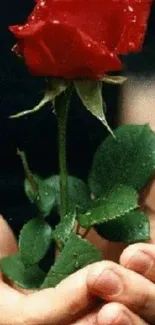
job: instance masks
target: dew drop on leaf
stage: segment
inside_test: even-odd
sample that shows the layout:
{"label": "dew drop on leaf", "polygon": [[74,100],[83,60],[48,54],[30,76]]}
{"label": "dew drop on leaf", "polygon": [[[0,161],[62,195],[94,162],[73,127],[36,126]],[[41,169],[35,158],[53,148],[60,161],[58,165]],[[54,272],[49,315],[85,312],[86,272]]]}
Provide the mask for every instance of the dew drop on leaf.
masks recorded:
{"label": "dew drop on leaf", "polygon": [[80,266],[78,261],[76,261],[75,263],[75,267],[77,270]]}

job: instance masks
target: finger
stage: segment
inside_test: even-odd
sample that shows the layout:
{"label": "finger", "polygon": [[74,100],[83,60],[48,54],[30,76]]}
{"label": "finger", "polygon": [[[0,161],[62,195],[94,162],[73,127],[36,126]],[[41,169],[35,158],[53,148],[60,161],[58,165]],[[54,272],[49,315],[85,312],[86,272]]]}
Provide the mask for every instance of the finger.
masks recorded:
{"label": "finger", "polygon": [[111,303],[107,304],[99,310],[97,310],[89,314],[73,323],[69,324],[72,325],[148,325],[148,323],[147,323],[138,316],[129,310],[128,308],[121,304],[117,303]]}
{"label": "finger", "polygon": [[98,325],[97,321],[98,309],[97,309],[92,312],[83,317],[72,323],[69,325]]}
{"label": "finger", "polygon": [[21,325],[26,324],[25,319],[26,321],[26,316],[24,313],[24,307],[23,309],[24,303],[24,299],[26,296],[18,292],[2,281],[0,281],[0,324],[3,325],[14,325],[12,324]]}
{"label": "finger", "polygon": [[[5,257],[9,255],[15,254],[18,250],[18,248],[17,241],[13,232],[7,222],[3,217],[4,216],[0,215],[0,230],[1,234],[0,239],[0,259]],[[9,284],[11,284],[11,281],[9,280],[0,272],[0,279],[4,281]]]}
{"label": "finger", "polygon": [[120,264],[127,268],[132,270],[140,274],[141,274],[150,280],[154,283],[155,283],[155,245],[151,244],[134,244],[125,249],[122,254],[120,258]]}
{"label": "finger", "polygon": [[0,258],[2,258],[9,255],[14,254],[17,252],[18,248],[17,242],[15,236],[13,232],[9,226],[6,220],[0,215],[0,230],[1,234],[0,239]]}
{"label": "finger", "polygon": [[25,289],[20,287],[11,281],[10,281],[6,283],[10,284],[9,285],[17,291],[25,295],[29,295],[36,292],[38,291],[36,290]]}
{"label": "finger", "polygon": [[[115,303],[108,303],[110,304],[106,304],[100,311],[97,316],[97,321],[95,325],[148,325],[148,323],[147,323],[138,316],[129,310],[128,308],[121,304]],[[85,323],[83,324],[79,324],[81,325],[85,325]]]}
{"label": "finger", "polygon": [[105,261],[105,262],[96,263],[92,265],[89,271],[87,281],[88,288],[91,293],[96,295],[101,298],[109,302],[118,302],[123,304],[130,308],[130,309],[149,322],[153,321],[155,324],[155,308],[154,310],[155,302],[155,285],[151,283],[148,279],[134,272],[112,262]]}
{"label": "finger", "polygon": [[86,283],[87,274],[90,266],[83,269],[72,275],[65,280],[60,283],[56,288],[47,289],[36,292],[27,296],[17,291],[10,287],[4,282],[0,282],[0,313],[1,317],[0,320],[2,324],[9,325],[15,324],[18,325],[28,324],[35,325],[45,325],[50,324],[59,325],[63,325],[67,324],[75,319],[82,317],[82,315],[88,312],[98,304],[98,300],[89,293]]}
{"label": "finger", "polygon": [[67,324],[72,321],[78,318],[76,317],[81,317],[93,308],[95,308],[98,303],[98,299],[89,292],[87,286],[86,280],[90,266],[89,266],[73,274],[63,281],[55,288],[45,289],[25,297],[26,298],[24,308],[26,315],[28,315],[27,323],[35,325],[47,325],[51,324],[58,325],[63,325]]}

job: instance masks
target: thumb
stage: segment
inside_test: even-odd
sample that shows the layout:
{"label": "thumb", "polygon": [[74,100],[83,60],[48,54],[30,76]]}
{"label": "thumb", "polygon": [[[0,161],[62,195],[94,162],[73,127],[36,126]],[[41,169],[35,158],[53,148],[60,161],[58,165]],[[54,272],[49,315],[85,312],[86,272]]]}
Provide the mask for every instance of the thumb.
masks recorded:
{"label": "thumb", "polygon": [[17,241],[13,232],[5,219],[0,214],[0,234],[1,232],[0,241],[0,258],[6,257],[6,256],[14,254],[18,251],[18,248]]}
{"label": "thumb", "polygon": [[67,324],[84,315],[98,305],[98,299],[91,294],[88,290],[87,285],[87,276],[91,265],[86,267],[73,274],[64,280],[55,288],[45,289],[32,294],[26,297],[24,308],[25,312],[29,316],[28,320],[28,324],[39,325],[52,325],[50,324],[59,325],[63,325]]}

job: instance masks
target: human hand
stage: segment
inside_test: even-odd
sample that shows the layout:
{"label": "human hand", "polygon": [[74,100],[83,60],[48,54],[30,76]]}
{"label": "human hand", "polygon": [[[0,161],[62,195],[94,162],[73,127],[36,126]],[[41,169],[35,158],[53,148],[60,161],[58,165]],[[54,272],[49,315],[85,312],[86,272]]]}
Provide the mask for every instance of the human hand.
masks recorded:
{"label": "human hand", "polygon": [[[88,291],[86,279],[88,274],[89,266],[72,275],[63,281],[55,288],[47,289],[34,292],[27,290],[23,290],[15,285],[10,281],[8,281],[0,272],[0,325],[62,325],[60,324],[67,325],[72,321],[79,318],[90,311],[91,308],[94,308],[98,301],[95,296],[93,297]],[[16,240],[13,233],[5,220],[0,216],[0,258],[16,253],[18,248]]]}
{"label": "human hand", "polygon": [[[94,266],[98,272],[102,266],[103,267],[109,266],[115,269],[119,267],[118,271],[124,279],[128,278],[125,268],[110,262],[103,262],[96,265],[91,265],[84,269],[77,272],[59,284],[56,289],[49,289],[43,290],[33,293],[29,291],[22,290],[10,282],[5,283],[6,279],[1,276],[0,287],[1,292],[0,307],[0,325],[10,325],[14,324],[21,325],[42,325],[49,324],[58,325],[65,324],[82,325],[93,324],[97,325],[108,324],[106,321],[106,316],[109,312],[114,317],[121,314],[121,311],[125,311],[133,321],[132,323],[137,325],[148,324],[142,319],[145,315],[140,319],[138,315],[142,315],[138,307],[138,301],[136,299],[134,313],[130,311],[134,302],[135,292],[129,291],[130,281],[127,282],[128,286],[126,284],[125,293],[115,297],[115,295],[109,300],[104,292],[97,293],[97,281],[95,281],[95,285],[93,287],[90,280],[93,274]],[[2,217],[0,221],[1,236],[0,241],[0,253],[1,257],[17,252],[17,244],[12,232]],[[127,262],[132,250],[138,249],[138,245],[133,245],[124,251],[121,257],[121,264],[128,268]],[[155,234],[153,223],[155,219],[153,214],[151,219],[152,239]],[[133,281],[132,286],[134,285],[136,291],[138,281],[130,274]],[[144,286],[140,287],[144,289],[144,295],[148,284],[144,282]],[[98,302],[98,297],[104,299],[104,307],[102,301]],[[124,300],[123,294],[128,296],[128,300]],[[116,324],[123,324],[121,318]],[[121,251],[119,246],[117,257]],[[133,271],[138,271],[132,265]],[[105,305],[105,300],[110,303]],[[149,247],[152,249],[155,247],[150,245]],[[147,276],[149,277],[152,273],[148,273]],[[100,243],[100,248],[102,248],[102,243]],[[98,309],[94,309],[97,304]],[[121,244],[121,249],[124,247]],[[93,311],[88,313],[91,309]],[[152,320],[150,320],[150,325]]]}
{"label": "human hand", "polygon": [[76,322],[72,323],[72,325],[137,325],[148,325],[155,324],[155,266],[155,245],[149,244],[136,244],[128,247],[122,254],[120,260],[121,265],[111,262],[106,261],[97,263],[90,267],[87,278],[87,285],[90,292],[103,300],[100,304],[100,307],[87,315]]}
{"label": "human hand", "polygon": [[[153,309],[155,301],[155,291],[154,284],[140,275],[134,272],[112,262],[105,261],[93,264],[75,273],[62,282],[54,289],[47,289],[32,293],[27,291],[23,293],[18,291],[18,288],[13,288],[3,281],[4,280],[1,276],[0,287],[1,294],[0,303],[0,325],[40,325],[51,324],[55,325],[59,324],[85,325],[89,324],[98,325],[109,325],[108,321],[105,317],[113,316],[113,319],[117,318],[117,323],[113,320],[111,324],[123,325],[128,323],[123,323],[123,317],[128,317],[133,325],[147,325],[144,319],[151,324],[155,322],[155,313]],[[121,257],[121,263],[126,265],[132,250],[135,252],[140,248],[149,250],[149,254],[154,249],[154,245],[144,244],[137,244],[131,246],[124,251]],[[2,242],[8,244],[1,250],[3,256],[7,254],[9,249],[10,253],[14,253],[16,249],[16,243],[10,244],[11,240],[7,241],[7,237],[6,233],[7,223],[5,226],[5,232],[2,228],[2,220],[0,220],[0,226],[3,236],[5,233],[5,241]],[[117,274],[120,280],[121,291],[116,294],[111,295],[109,291],[114,289],[114,282],[110,282],[110,274],[109,269]],[[155,273],[153,267],[145,276],[152,280],[151,275]],[[103,279],[104,275],[109,276],[104,283]],[[155,261],[155,251],[153,257]],[[98,309],[94,309],[97,304]],[[98,298],[102,299],[99,302]],[[93,312],[88,312],[93,309]]]}
{"label": "human hand", "polygon": [[[52,325],[66,325],[72,324],[75,325],[85,325],[89,324],[101,325],[105,319],[105,309],[109,306],[100,307],[102,302],[97,299],[101,295],[96,294],[97,286],[97,281],[94,288],[90,282],[96,263],[87,267],[75,273],[63,281],[54,289],[47,289],[39,291],[33,293],[25,290],[24,291],[13,285],[11,282],[5,283],[5,279],[1,274],[0,285],[0,290],[1,294],[0,299],[0,325]],[[1,237],[1,256],[4,256],[15,253],[17,249],[17,244],[11,231],[6,222],[1,217],[0,221]],[[110,310],[113,315],[115,315],[115,310],[117,311],[116,307],[126,308],[121,305],[113,306],[110,305]],[[105,265],[112,262],[101,262],[96,265],[98,270]],[[95,309],[96,305],[98,309]]]}
{"label": "human hand", "polygon": [[124,250],[120,258],[121,265],[107,261],[96,263],[90,267],[87,278],[87,285],[89,292],[101,299],[102,299],[102,303],[100,302],[99,308],[88,314],[84,317],[71,324],[72,325],[148,325],[155,324],[155,244],[134,244]]}
{"label": "human hand", "polygon": [[[102,266],[101,268],[101,263],[97,264],[90,270],[88,282],[89,291],[101,298],[104,302],[100,308],[79,321],[74,325],[85,325],[89,324],[100,325],[107,325],[114,324],[121,325],[128,324],[130,319],[130,324],[136,325],[155,324],[155,314],[154,310],[155,300],[155,242],[155,206],[154,202],[155,188],[155,181],[153,181],[145,191],[142,196],[143,207],[148,213],[150,221],[151,239],[149,244],[135,244],[128,247],[121,253],[123,246],[115,243],[102,242],[95,234],[94,238],[89,239],[102,248],[107,248],[106,252],[108,257],[114,253],[116,262],[120,256],[120,262],[121,266],[108,262],[102,262]],[[97,284],[97,278],[99,274],[99,268],[107,269],[111,269],[118,272],[121,280],[120,281],[123,285],[123,290],[117,295],[109,296],[108,291],[110,288],[110,283],[107,290],[108,281],[107,283]],[[124,313],[129,316],[128,323],[123,318]],[[129,269],[135,272],[135,277],[133,272],[126,272],[125,268]],[[96,291],[96,285],[100,289],[100,293]],[[137,273],[142,274],[137,279]],[[111,290],[115,284],[111,283]],[[92,275],[94,271],[97,275]],[[110,323],[111,316],[113,319]],[[107,280],[110,280],[109,275]]]}

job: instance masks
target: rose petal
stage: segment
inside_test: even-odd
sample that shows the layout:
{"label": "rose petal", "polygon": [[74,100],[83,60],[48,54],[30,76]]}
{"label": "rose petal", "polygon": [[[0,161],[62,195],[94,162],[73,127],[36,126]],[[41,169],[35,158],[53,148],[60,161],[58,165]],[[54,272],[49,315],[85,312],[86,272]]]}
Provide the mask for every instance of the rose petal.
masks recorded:
{"label": "rose petal", "polygon": [[113,50],[118,43],[120,39],[120,35],[123,31],[125,20],[124,7],[123,0],[119,1],[109,0],[89,0],[85,1],[81,0],[74,1],[72,0],[68,1],[68,0],[53,1],[47,0],[47,6],[51,12],[51,19],[70,25],[80,29],[84,33],[88,35],[95,41],[108,47],[109,50]]}
{"label": "rose petal", "polygon": [[23,55],[30,70],[33,74],[40,75],[49,75],[62,76],[66,78],[86,77],[93,78],[98,78],[106,72],[121,69],[121,63],[117,55],[139,50],[141,48],[146,29],[146,25],[151,5],[151,0],[69,0],[37,0],[36,6],[28,19],[28,23],[22,26],[13,26],[10,29],[19,40],[18,48]]}
{"label": "rose petal", "polygon": [[[33,74],[37,74],[42,75],[64,76],[68,78],[73,78],[82,76],[93,78],[98,78],[104,74],[104,72],[110,70],[108,69],[116,70],[120,69],[121,63],[115,54],[109,52],[107,48],[103,47],[102,48],[90,38],[79,30],[67,25],[59,24],[51,21],[51,22],[43,26],[41,30],[32,37],[25,39],[24,55],[28,66]],[[61,43],[56,41],[61,38]],[[51,29],[51,24],[53,25]]]}
{"label": "rose petal", "polygon": [[37,3],[31,15],[30,15],[28,19],[28,23],[30,23],[34,24],[40,21],[41,20],[45,21],[45,18],[46,20],[49,14],[49,10],[47,6],[46,0],[38,0],[36,1]]}
{"label": "rose petal", "polygon": [[127,10],[128,16],[127,23],[121,36],[121,39],[117,47],[117,49],[118,53],[125,54],[131,51],[134,52],[141,50],[143,43],[147,27],[147,23],[151,7],[152,0],[139,0],[135,1],[133,0],[129,0],[128,3]]}

